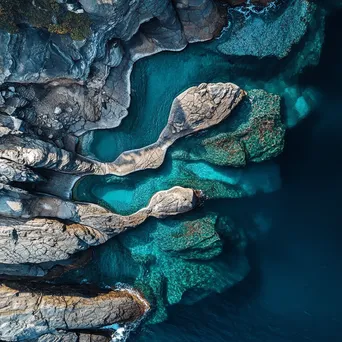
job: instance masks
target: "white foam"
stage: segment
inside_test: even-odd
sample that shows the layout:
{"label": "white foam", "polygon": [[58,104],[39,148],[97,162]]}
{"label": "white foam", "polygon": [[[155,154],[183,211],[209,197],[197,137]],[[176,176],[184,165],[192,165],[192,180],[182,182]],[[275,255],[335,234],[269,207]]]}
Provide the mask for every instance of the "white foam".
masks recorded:
{"label": "white foam", "polygon": [[115,330],[111,337],[111,342],[126,342],[131,332],[135,331],[140,324],[143,319],[148,311],[150,310],[150,306],[148,302],[142,296],[139,292],[135,290],[130,286],[126,284],[121,283],[117,283],[114,288],[118,291],[124,291],[129,293],[133,295],[139,299],[143,303],[145,307],[145,314],[138,320],[132,323],[121,325],[117,324],[113,324],[100,329],[109,330]]}
{"label": "white foam", "polygon": [[272,2],[268,4],[268,5],[264,7],[253,4],[251,0],[247,0],[246,4],[244,5],[229,8],[228,12],[237,12],[241,14],[246,18],[244,19],[248,19],[250,18],[252,14],[261,15],[266,13],[271,9],[277,8],[275,2]]}

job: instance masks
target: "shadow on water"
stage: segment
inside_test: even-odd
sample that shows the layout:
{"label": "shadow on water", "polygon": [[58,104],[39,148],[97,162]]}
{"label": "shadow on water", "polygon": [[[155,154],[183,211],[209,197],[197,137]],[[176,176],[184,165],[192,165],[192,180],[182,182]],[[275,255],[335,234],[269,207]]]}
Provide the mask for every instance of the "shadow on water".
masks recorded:
{"label": "shadow on water", "polygon": [[342,106],[340,94],[342,46],[337,44],[336,32],[342,32],[341,11],[328,18],[326,38],[320,65],[307,71],[299,82],[317,87],[321,95],[319,105],[315,112],[287,135],[287,143],[284,153],[278,160],[281,169],[283,184],[282,189],[272,194],[265,194],[249,199],[219,201],[222,208],[228,208],[238,216],[264,217],[264,220],[254,220],[261,230],[249,248],[248,255],[252,270],[248,277],[238,285],[222,294],[215,294],[191,306],[175,305],[169,309],[170,317],[165,323],[146,327],[136,335],[131,337],[130,341],[219,342],[223,341],[298,342],[306,341],[323,342],[342,341],[342,294],[342,252],[340,246],[342,239],[340,206],[342,151],[341,129],[342,125]]}

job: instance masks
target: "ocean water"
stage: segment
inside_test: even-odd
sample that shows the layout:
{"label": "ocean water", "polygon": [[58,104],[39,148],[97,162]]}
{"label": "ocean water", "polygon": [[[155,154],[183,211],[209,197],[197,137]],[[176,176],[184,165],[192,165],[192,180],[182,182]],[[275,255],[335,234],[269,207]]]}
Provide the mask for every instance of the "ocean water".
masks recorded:
{"label": "ocean water", "polygon": [[[203,296],[197,294],[194,299],[167,307],[168,319],[158,324],[143,324],[129,337],[129,341],[181,342],[204,341],[213,342],[228,341],[293,342],[308,341],[321,342],[342,340],[342,296],[340,292],[342,281],[342,263],[340,243],[342,237],[339,197],[342,184],[339,170],[342,160],[342,145],[340,134],[342,105],[340,91],[342,47],[338,43],[336,33],[342,30],[341,13],[336,13],[328,18],[324,48],[320,64],[307,70],[299,78],[284,68],[292,66],[290,56],[282,62],[267,59],[262,61],[247,59],[242,62],[215,53],[216,42],[192,45],[180,53],[164,53],[139,61],[135,66],[132,77],[133,97],[129,115],[117,130],[96,132],[90,151],[102,160],[114,160],[121,151],[144,146],[155,141],[166,123],[171,102],[174,97],[188,87],[203,82],[232,81],[247,89],[260,87],[284,95],[285,119],[289,126],[298,125],[288,131],[284,153],[271,163],[257,165],[247,170],[227,169],[223,172],[205,163],[183,163],[168,159],[160,170],[146,171],[127,177],[89,177],[80,182],[75,190],[75,198],[102,204],[119,213],[128,214],[145,206],[153,192],[169,187],[171,180],[180,180],[185,170],[192,171],[198,178],[243,185],[251,197],[208,201],[199,212],[230,216],[238,227],[244,227],[249,239],[247,256],[251,270],[243,281],[223,292],[225,271],[227,277],[229,268],[219,268],[213,273],[222,293]],[[137,256],[153,259],[150,272],[157,272],[162,265],[182,275],[183,267],[198,277],[193,264],[185,263],[161,253],[154,242],[161,238],[158,233],[168,230],[153,219],[135,230],[94,250],[94,259],[89,266],[72,274],[74,280],[85,278],[89,281],[109,285],[119,281],[133,285],[137,278],[144,279],[150,277],[141,263],[137,262]],[[230,257],[230,250],[224,249],[221,257],[209,262],[195,262],[202,272],[212,272],[216,265],[223,265]],[[172,289],[176,285],[169,280],[168,286]]]}
{"label": "ocean water", "polygon": [[[272,342],[300,342],[304,341],[325,342],[337,342],[342,340],[342,272],[342,252],[341,247],[342,235],[340,210],[342,183],[339,167],[342,163],[341,118],[342,105],[340,91],[340,84],[342,77],[342,47],[336,42],[336,32],[342,31],[341,11],[329,17],[326,30],[326,38],[319,66],[306,71],[299,81],[304,85],[314,86],[319,92],[320,98],[317,109],[298,126],[288,133],[285,151],[277,161],[281,169],[282,188],[273,194],[258,195],[253,198],[227,201],[236,213],[247,212],[259,213],[255,220],[260,232],[248,249],[248,256],[251,266],[251,271],[248,277],[238,285],[222,294],[215,294],[193,305],[176,305],[169,308],[169,319],[161,324],[147,326],[130,338],[131,342],[159,341],[190,342],[194,341],[219,342],[223,341],[242,342],[249,341]],[[224,201],[220,200],[216,205],[225,206]]]}

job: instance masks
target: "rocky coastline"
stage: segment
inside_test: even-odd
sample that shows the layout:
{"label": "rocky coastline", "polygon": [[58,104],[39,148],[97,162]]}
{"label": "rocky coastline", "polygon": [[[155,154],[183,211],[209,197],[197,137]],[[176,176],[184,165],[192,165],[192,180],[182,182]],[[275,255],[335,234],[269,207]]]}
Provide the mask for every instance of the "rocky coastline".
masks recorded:
{"label": "rocky coastline", "polygon": [[[87,263],[93,247],[103,244],[114,236],[138,226],[150,217],[160,219],[186,213],[194,209],[206,198],[231,197],[232,187],[225,188],[222,182],[207,183],[192,177],[189,184],[180,178],[166,190],[153,193],[147,206],[130,215],[120,215],[96,204],[75,202],[72,197],[72,189],[78,180],[87,175],[112,175],[120,177],[148,169],[156,169],[162,165],[168,149],[175,143],[170,153],[175,160],[204,161],[214,165],[240,167],[270,159],[278,155],[284,147],[285,126],[281,118],[280,97],[260,90],[245,90],[232,83],[203,83],[190,88],[174,99],[167,124],[155,143],[137,150],[124,151],[114,162],[104,163],[80,154],[91,135],[81,138],[88,131],[117,127],[128,114],[131,92],[130,77],[134,63],[140,59],[164,51],[181,51],[190,43],[209,41],[219,36],[226,26],[232,31],[226,42],[217,46],[217,52],[235,58],[244,57],[285,59],[310,33],[311,27],[323,27],[325,12],[308,0],[289,1],[289,6],[279,1],[280,13],[260,24],[260,18],[232,25],[229,9],[239,6],[269,6],[273,1],[196,0],[128,1],[80,0],[76,3],[65,0],[56,0],[50,24],[41,26],[28,14],[18,13],[17,22],[3,16],[17,9],[7,7],[7,0],[0,0],[0,279],[0,339],[4,341],[74,342],[97,341],[110,341],[110,334],[104,334],[100,328],[114,324],[128,323],[141,319],[153,307],[144,297],[151,299],[144,293],[137,295],[127,290],[95,288],[84,284],[79,286],[53,283],[60,275]],[[216,231],[223,221],[213,216],[180,224],[179,236],[169,236],[169,240],[159,238],[153,247],[158,259],[168,263],[170,255],[176,256],[179,267],[194,267],[187,260],[210,260],[222,251],[222,243]],[[250,100],[248,121],[236,126],[235,131],[205,136],[207,130],[229,120],[245,102]],[[241,280],[248,272],[248,264],[243,254],[244,236],[233,239],[241,257],[231,277],[220,284],[220,291]],[[187,283],[168,273],[170,285],[169,305],[179,302],[187,290],[198,285],[195,278]],[[164,278],[157,268],[147,281],[155,291],[161,291],[162,283],[157,286],[155,279]],[[303,59],[297,70],[316,63],[319,56],[318,50],[308,61]],[[73,17],[82,14],[83,22],[66,27],[71,13]],[[177,140],[192,135],[196,138],[180,149]],[[290,34],[285,34],[283,29],[291,19],[294,24]],[[88,24],[85,37],[79,37],[79,29]],[[131,252],[132,257],[139,263],[139,252]],[[284,100],[293,103],[289,90]],[[276,44],[278,34],[284,37],[281,44]],[[132,248],[129,238],[123,244]],[[201,130],[205,137],[193,135]],[[257,41],[258,36],[266,37],[263,41]],[[208,266],[208,273],[217,274]],[[296,96],[304,99],[305,93]],[[165,222],[164,230],[170,229]]]}

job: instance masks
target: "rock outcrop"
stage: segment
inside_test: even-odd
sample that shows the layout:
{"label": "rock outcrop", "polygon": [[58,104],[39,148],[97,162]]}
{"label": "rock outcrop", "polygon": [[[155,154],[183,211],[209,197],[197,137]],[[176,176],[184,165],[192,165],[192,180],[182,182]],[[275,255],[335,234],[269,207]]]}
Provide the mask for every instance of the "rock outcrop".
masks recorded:
{"label": "rock outcrop", "polygon": [[[154,221],[145,225],[139,230],[118,236],[118,239],[112,240],[109,248],[98,251],[92,270],[89,274],[90,280],[98,274],[100,269],[110,282],[113,277],[108,260],[115,260],[116,268],[125,277],[135,276],[134,287],[140,289],[152,305],[148,319],[151,324],[167,319],[166,306],[178,303],[189,304],[197,301],[210,293],[222,291],[234,285],[243,279],[249,271],[248,261],[244,254],[247,239],[242,227],[235,227],[232,222],[224,222],[224,217],[220,218],[215,214],[206,213],[206,216],[200,214],[190,215],[183,219],[168,219],[164,221]],[[69,278],[77,277],[77,272],[73,272]],[[225,235],[225,240],[221,237]]]}
{"label": "rock outcrop", "polygon": [[86,287],[74,287],[37,284],[20,284],[12,282],[5,282],[0,287],[0,338],[4,341],[29,341],[33,340],[44,341],[53,341],[51,334],[55,334],[56,341],[83,341],[76,335],[79,339],[69,340],[71,336],[63,333],[69,331],[91,329],[95,330],[108,325],[135,321],[143,316],[149,309],[147,302],[141,297],[127,290],[103,290]]}
{"label": "rock outcrop", "polygon": [[[116,127],[127,114],[130,90],[129,79],[133,63],[140,58],[164,50],[181,50],[190,42],[210,40],[221,31],[227,20],[226,11],[222,10],[219,2],[212,0],[168,0],[156,1],[136,0],[129,3],[123,0],[111,1],[82,0],[80,9],[90,16],[92,29],[84,40],[78,41],[74,40],[68,35],[61,35],[34,27],[19,30],[13,34],[0,30],[1,57],[0,62],[0,84],[7,82],[22,84],[16,107],[11,106],[12,114],[24,118],[42,132],[57,138],[68,133],[78,135],[92,129]],[[84,14],[73,14],[77,20]],[[51,12],[51,21],[57,20]]]}
{"label": "rock outcrop", "polygon": [[275,157],[281,153],[284,146],[285,126],[282,121],[280,108],[281,104],[280,97],[277,95],[269,94],[262,90],[250,90],[244,100],[231,118],[217,129],[207,132],[206,134],[181,141],[178,145],[171,153],[174,158],[183,160],[204,161],[214,165],[239,167],[245,166],[250,162],[260,162],[268,160]]}
{"label": "rock outcrop", "polygon": [[237,86],[231,83],[225,83],[207,84],[203,83],[197,87],[193,87],[180,94],[174,101],[171,108],[168,123],[160,135],[157,142],[146,147],[136,150],[124,152],[112,163],[104,164],[101,168],[105,174],[112,174],[122,176],[134,172],[151,168],[157,168],[163,163],[168,147],[172,145],[175,141],[183,137],[216,125],[228,117],[241,100],[245,94],[243,90]]}
{"label": "rock outcrop", "polygon": [[0,263],[11,265],[27,263],[36,264],[47,262],[59,261],[70,258],[72,254],[103,243],[113,236],[142,223],[149,217],[164,218],[168,216],[187,212],[191,210],[197,205],[200,194],[190,189],[175,187],[169,190],[159,192],[152,197],[148,206],[129,216],[123,216],[114,214],[103,208],[92,204],[79,204],[65,201],[52,197],[36,196],[4,186],[0,193]]}
{"label": "rock outcrop", "polygon": [[37,341],[38,342],[109,342],[113,339],[109,336],[98,334],[74,333],[74,332],[65,333],[57,332],[59,333],[51,334],[46,334],[41,336]]}
{"label": "rock outcrop", "polygon": [[[127,114],[130,103],[130,76],[134,63],[141,58],[166,50],[177,51],[184,49],[188,43],[210,40],[218,35],[227,23],[227,6],[249,5],[267,6],[271,0],[80,0],[71,4],[41,0],[60,10],[44,11],[44,22],[40,23],[32,16],[41,11],[34,2],[24,1],[34,9],[26,14],[21,13],[13,22],[15,30],[0,31],[0,278],[4,279],[0,286],[0,339],[6,341],[108,341],[108,337],[91,332],[109,324],[130,322],[142,317],[150,307],[139,295],[127,290],[96,290],[31,282],[35,278],[52,279],[85,263],[90,257],[86,250],[104,243],[112,237],[141,224],[149,217],[164,218],[193,210],[203,196],[202,188],[207,198],[239,197],[273,189],[266,172],[250,169],[245,172],[221,170],[215,166],[245,166],[249,161],[258,162],[276,156],[283,149],[284,127],[280,118],[280,97],[252,90],[243,105],[249,107],[243,122],[235,121],[231,129],[206,135],[205,130],[220,123],[227,118],[246,94],[242,89],[231,83],[204,84],[189,89],[174,100],[168,122],[156,143],[138,150],[124,152],[112,163],[102,163],[82,157],[74,152],[78,137],[89,130],[117,127]],[[248,272],[248,263],[243,253],[246,241],[243,232],[232,229],[215,214],[204,217],[162,223],[156,220],[136,234],[120,235],[117,242],[126,253],[125,265],[140,270],[134,285],[142,289],[152,289],[152,299],[157,308],[156,322],[165,318],[165,306],[201,298],[196,291],[207,293],[223,290],[241,280]],[[316,15],[316,5],[308,0],[292,0],[287,7],[268,20],[253,15],[248,22],[234,22],[214,45],[215,51],[230,57],[242,56],[282,58],[308,34],[311,22],[316,21],[320,28],[324,25],[324,15]],[[71,201],[71,189],[80,176],[92,174],[124,176],[140,170],[158,168],[163,162],[168,148],[179,139],[200,131],[205,131],[182,149],[172,151],[174,172],[138,211],[124,217],[97,205]],[[220,236],[226,236],[236,253],[228,262],[213,260],[222,254],[224,243]],[[310,54],[312,45],[308,44],[296,71],[318,60],[319,53]],[[258,186],[250,185],[247,180],[255,176],[259,181]],[[26,285],[8,281],[24,277]],[[316,45],[321,47],[322,35],[317,34]],[[305,104],[302,99],[297,106],[304,111]],[[9,13],[1,7],[0,14]],[[193,289],[196,295],[187,297]],[[0,26],[4,29],[2,16]]]}

